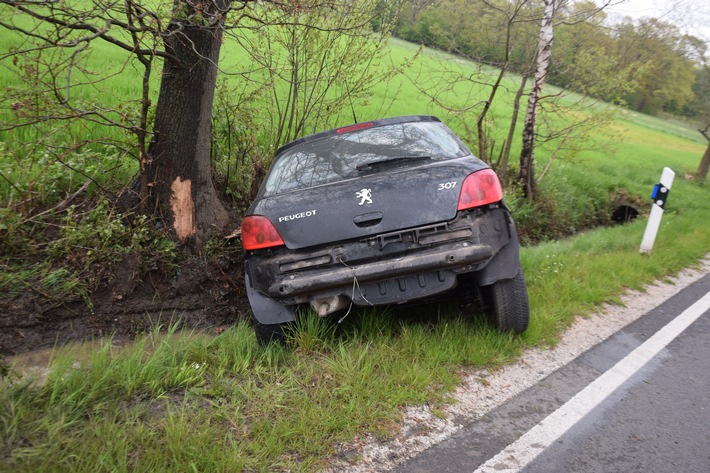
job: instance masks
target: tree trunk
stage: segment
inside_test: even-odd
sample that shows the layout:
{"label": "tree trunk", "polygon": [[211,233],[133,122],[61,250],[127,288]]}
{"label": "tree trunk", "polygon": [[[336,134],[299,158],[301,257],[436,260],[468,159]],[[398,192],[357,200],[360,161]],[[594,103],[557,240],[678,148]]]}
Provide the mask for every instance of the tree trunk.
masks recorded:
{"label": "tree trunk", "polygon": [[555,6],[554,0],[544,0],[544,9],[538,44],[535,69],[532,89],[529,98],[523,131],[522,147],[520,159],[520,179],[525,197],[530,200],[535,199],[536,183],[534,175],[534,161],[535,129],[536,118],[542,89],[548,70],[551,58],[553,38],[553,22]]}
{"label": "tree trunk", "polygon": [[710,143],[708,143],[708,146],[705,151],[699,166],[697,172],[698,179],[704,182],[706,181],[709,168],[710,168]]}
{"label": "tree trunk", "polygon": [[516,93],[514,100],[510,124],[506,141],[503,149],[502,156],[497,172],[501,180],[504,181],[508,170],[509,164],[510,151],[516,128],[520,107],[520,102],[530,73],[526,72],[522,77],[521,84]]}
{"label": "tree trunk", "polygon": [[222,0],[194,6],[175,0],[175,13],[180,15],[180,21],[175,20],[171,23],[170,34],[165,40],[166,51],[174,57],[164,62],[154,127],[154,135],[148,150],[149,157],[146,170],[151,189],[149,201],[163,217],[176,238],[183,243],[190,241],[199,247],[213,234],[222,230],[228,221],[228,215],[213,186],[210,157],[211,115],[217,76],[217,66],[221,44],[224,15],[230,1]]}
{"label": "tree trunk", "polygon": [[709,126],[704,130],[699,130],[708,141],[708,145],[704,153],[701,161],[697,171],[697,176],[700,181],[705,182],[707,178],[707,176],[710,166],[710,138],[708,135],[708,130]]}

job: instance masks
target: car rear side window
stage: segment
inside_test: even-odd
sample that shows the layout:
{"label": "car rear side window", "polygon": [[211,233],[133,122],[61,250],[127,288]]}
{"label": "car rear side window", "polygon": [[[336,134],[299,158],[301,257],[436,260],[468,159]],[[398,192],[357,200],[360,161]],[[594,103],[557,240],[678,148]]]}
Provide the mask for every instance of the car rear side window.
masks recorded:
{"label": "car rear side window", "polygon": [[296,146],[287,149],[278,156],[267,177],[264,189],[265,195],[272,195],[291,190],[315,186],[357,176],[359,166],[370,162],[405,157],[418,157],[427,156],[438,161],[466,156],[471,154],[464,144],[441,122],[407,122],[375,127],[339,134],[335,134],[313,140],[308,140]]}

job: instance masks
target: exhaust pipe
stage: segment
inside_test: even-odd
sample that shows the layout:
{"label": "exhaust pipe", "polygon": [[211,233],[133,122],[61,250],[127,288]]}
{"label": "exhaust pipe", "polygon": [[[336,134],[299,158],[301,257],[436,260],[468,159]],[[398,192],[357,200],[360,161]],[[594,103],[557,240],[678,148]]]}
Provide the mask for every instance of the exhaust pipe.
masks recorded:
{"label": "exhaust pipe", "polygon": [[344,309],[349,305],[349,301],[346,297],[340,296],[315,299],[310,302],[311,306],[321,318],[340,310]]}

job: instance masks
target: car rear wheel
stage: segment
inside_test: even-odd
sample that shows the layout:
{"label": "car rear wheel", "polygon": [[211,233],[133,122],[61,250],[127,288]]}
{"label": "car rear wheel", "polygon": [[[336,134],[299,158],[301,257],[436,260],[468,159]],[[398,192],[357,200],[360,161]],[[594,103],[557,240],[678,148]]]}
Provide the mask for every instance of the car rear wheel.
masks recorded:
{"label": "car rear wheel", "polygon": [[288,323],[264,324],[254,318],[253,323],[254,331],[259,345],[264,346],[272,342],[278,343],[282,345],[286,345],[286,339],[285,330]]}
{"label": "car rear wheel", "polygon": [[492,305],[491,309],[492,322],[497,329],[503,332],[512,332],[518,334],[523,332],[528,328],[530,313],[527,289],[522,271],[519,271],[515,278],[500,280],[483,288],[487,293],[488,299]]}

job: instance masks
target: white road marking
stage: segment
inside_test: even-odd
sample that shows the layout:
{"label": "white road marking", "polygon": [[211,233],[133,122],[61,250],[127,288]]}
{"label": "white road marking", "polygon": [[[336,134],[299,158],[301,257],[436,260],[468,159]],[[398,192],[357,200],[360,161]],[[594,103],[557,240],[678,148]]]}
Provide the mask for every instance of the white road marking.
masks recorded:
{"label": "white road marking", "polygon": [[704,313],[710,309],[710,291],[655,334],[558,409],[543,420],[513,443],[478,468],[474,473],[486,473],[517,472],[533,461],[542,452],[571,428],[575,424],[610,395],[654,357]]}

